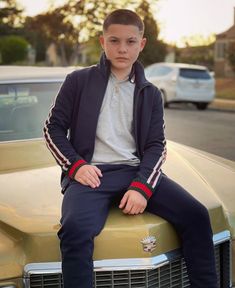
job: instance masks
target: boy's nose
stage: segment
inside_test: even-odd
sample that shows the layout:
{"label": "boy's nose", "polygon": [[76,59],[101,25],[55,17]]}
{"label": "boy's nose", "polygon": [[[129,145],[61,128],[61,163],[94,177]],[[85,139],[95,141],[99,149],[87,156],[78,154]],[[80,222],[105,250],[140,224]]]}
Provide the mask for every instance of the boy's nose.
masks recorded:
{"label": "boy's nose", "polygon": [[119,51],[118,49],[119,53],[125,53],[127,51],[127,47],[125,43],[120,43],[119,47]]}

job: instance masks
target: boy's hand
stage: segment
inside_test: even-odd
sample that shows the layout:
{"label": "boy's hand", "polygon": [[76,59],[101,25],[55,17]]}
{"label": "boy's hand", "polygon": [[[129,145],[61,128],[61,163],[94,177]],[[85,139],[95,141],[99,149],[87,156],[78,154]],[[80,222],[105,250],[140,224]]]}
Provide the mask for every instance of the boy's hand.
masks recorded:
{"label": "boy's hand", "polygon": [[92,165],[84,165],[80,167],[76,173],[74,179],[78,182],[84,185],[89,186],[92,188],[94,188],[99,187],[100,183],[101,183],[99,177],[103,177],[102,176],[101,170],[97,167]]}
{"label": "boy's hand", "polygon": [[138,192],[134,190],[128,190],[124,195],[120,203],[119,208],[122,209],[123,209],[123,213],[127,214],[131,214],[131,215],[143,213],[147,205],[147,200]]}

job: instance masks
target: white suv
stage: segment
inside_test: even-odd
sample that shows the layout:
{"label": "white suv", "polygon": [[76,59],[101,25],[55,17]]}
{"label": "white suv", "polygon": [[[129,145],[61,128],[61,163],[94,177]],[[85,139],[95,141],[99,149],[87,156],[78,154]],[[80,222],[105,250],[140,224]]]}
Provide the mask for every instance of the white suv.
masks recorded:
{"label": "white suv", "polygon": [[180,63],[155,63],[145,68],[146,78],[155,85],[161,90],[164,101],[165,108],[171,103],[176,102],[180,103],[185,102],[192,103],[196,105],[197,109],[202,110],[206,109],[209,103],[214,99],[215,93],[215,82],[214,78],[207,68],[204,66]]}

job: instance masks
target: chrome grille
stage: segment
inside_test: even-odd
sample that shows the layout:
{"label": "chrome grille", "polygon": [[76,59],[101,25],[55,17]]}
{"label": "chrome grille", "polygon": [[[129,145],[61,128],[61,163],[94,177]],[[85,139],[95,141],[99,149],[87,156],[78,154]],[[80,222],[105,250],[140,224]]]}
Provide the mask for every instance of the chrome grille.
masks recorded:
{"label": "chrome grille", "polygon": [[163,288],[178,287],[189,287],[189,282],[187,278],[187,273],[185,264],[183,260],[179,258],[179,260],[174,261],[167,265],[165,265],[156,269],[148,270],[139,270],[119,271],[115,271],[95,272],[94,279],[94,287],[97,288],[109,288],[113,287],[118,288],[141,288],[145,287],[150,288],[155,288],[159,287]]}
{"label": "chrome grille", "polygon": [[[171,261],[163,266],[152,269],[144,270],[128,270],[106,271],[94,271],[94,288],[183,288],[190,287],[186,266],[183,258],[179,258]],[[215,256],[219,287],[224,288],[230,287],[230,276],[229,272],[230,270],[230,242],[226,241],[215,246]],[[63,287],[61,272],[55,273],[29,273],[29,277],[26,280],[26,287],[33,288],[59,288]]]}
{"label": "chrome grille", "polygon": [[62,280],[62,274],[60,273],[50,273],[48,274],[32,274],[30,278],[30,286],[28,287],[39,288],[59,288],[63,287]]}

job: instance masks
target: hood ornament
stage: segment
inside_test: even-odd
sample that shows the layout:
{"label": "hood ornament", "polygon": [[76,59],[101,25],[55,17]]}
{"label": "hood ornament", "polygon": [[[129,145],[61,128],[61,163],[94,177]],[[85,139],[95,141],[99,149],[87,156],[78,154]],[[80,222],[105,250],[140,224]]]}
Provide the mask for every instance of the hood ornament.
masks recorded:
{"label": "hood ornament", "polygon": [[149,236],[140,241],[141,242],[143,246],[143,250],[146,252],[151,252],[155,250],[156,246],[156,237],[152,236]]}

